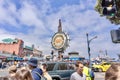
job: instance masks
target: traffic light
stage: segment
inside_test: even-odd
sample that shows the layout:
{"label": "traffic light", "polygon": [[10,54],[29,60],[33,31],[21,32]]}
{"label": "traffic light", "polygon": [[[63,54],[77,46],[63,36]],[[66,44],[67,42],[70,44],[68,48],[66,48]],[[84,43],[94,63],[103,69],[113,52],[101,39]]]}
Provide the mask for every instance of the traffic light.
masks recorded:
{"label": "traffic light", "polygon": [[102,1],[101,5],[103,9],[102,13],[104,14],[102,15],[111,16],[115,16],[116,14],[116,5],[114,4],[116,4],[115,0],[102,0]]}

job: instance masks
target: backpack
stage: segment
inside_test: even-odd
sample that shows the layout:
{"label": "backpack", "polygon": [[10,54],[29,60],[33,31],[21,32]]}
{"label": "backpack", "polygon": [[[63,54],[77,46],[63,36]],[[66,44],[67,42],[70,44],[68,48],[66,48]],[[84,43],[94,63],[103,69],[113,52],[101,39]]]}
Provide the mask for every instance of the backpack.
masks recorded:
{"label": "backpack", "polygon": [[42,80],[48,80],[37,72],[35,70],[34,73],[36,73],[41,79]]}

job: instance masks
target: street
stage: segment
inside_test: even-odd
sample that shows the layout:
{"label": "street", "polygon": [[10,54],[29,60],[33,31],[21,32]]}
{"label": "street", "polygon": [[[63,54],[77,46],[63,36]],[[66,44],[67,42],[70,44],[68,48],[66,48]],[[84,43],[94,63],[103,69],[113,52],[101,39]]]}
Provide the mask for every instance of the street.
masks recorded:
{"label": "street", "polygon": [[95,72],[95,80],[104,80],[105,74],[104,72]]}

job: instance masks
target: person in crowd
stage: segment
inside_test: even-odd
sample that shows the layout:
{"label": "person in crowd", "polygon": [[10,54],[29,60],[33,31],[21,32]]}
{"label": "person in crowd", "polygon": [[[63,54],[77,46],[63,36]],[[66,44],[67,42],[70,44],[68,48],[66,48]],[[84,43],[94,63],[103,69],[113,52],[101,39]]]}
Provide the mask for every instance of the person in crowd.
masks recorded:
{"label": "person in crowd", "polygon": [[0,80],[13,80],[8,77],[0,77]]}
{"label": "person in crowd", "polygon": [[23,68],[21,69],[16,72],[15,79],[18,80],[33,80],[33,78],[30,71],[26,69]]}
{"label": "person in crowd", "polygon": [[89,63],[88,62],[84,62],[84,65],[83,72],[86,76],[86,80],[94,80],[94,73],[91,69],[90,67],[89,69]]}
{"label": "person in crowd", "polygon": [[29,58],[31,59],[27,62],[28,64],[29,69],[30,69],[34,80],[41,80],[41,76],[39,76],[43,74],[43,73],[41,69],[36,66],[38,66],[38,62],[36,58]]}
{"label": "person in crowd", "polygon": [[120,80],[120,63],[115,63],[111,64],[111,65],[107,71],[106,70],[105,76],[105,80]]}
{"label": "person in crowd", "polygon": [[83,70],[84,66],[82,62],[78,61],[77,61],[75,65],[76,67],[76,72],[75,72],[71,75],[70,80],[86,80],[86,77],[84,73],[83,75]]}
{"label": "person in crowd", "polygon": [[7,76],[0,78],[0,80],[33,80],[31,73],[28,69],[22,68],[20,69],[16,72],[14,76],[10,77],[12,76]]}
{"label": "person in crowd", "polygon": [[3,62],[2,63],[2,67],[1,68],[3,69],[7,67],[7,63],[5,61]]}
{"label": "person in crowd", "polygon": [[52,78],[48,73],[46,69],[47,69],[47,65],[46,64],[42,64],[41,68],[43,72],[43,76],[48,80],[52,80]]}
{"label": "person in crowd", "polygon": [[90,72],[90,74],[91,80],[94,80],[95,76],[94,72],[91,68],[89,72]]}
{"label": "person in crowd", "polygon": [[16,71],[17,73],[17,69],[16,65],[11,65],[8,69],[8,75],[7,73],[3,76],[5,77],[0,77],[0,80],[16,80],[15,77]]}
{"label": "person in crowd", "polygon": [[15,77],[16,71],[17,73],[17,69],[16,65],[13,65],[8,68],[10,78],[11,77]]}
{"label": "person in crowd", "polygon": [[0,68],[2,68],[2,60],[0,58]]}

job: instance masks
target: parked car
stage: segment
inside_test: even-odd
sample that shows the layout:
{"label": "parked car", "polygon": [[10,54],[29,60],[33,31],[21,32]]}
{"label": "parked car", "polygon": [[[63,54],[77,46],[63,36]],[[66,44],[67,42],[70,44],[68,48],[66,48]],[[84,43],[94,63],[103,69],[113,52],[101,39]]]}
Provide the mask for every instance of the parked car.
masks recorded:
{"label": "parked car", "polygon": [[[47,70],[50,75],[52,78],[52,80],[70,80],[70,77],[73,72],[75,72],[75,67],[74,63],[66,62],[45,62],[45,63],[47,66]],[[44,64],[44,63],[43,62],[43,64]]]}
{"label": "parked car", "polygon": [[93,64],[92,69],[94,71],[103,72],[107,71],[107,70],[111,65],[112,64],[107,62],[103,62],[99,64]]}

